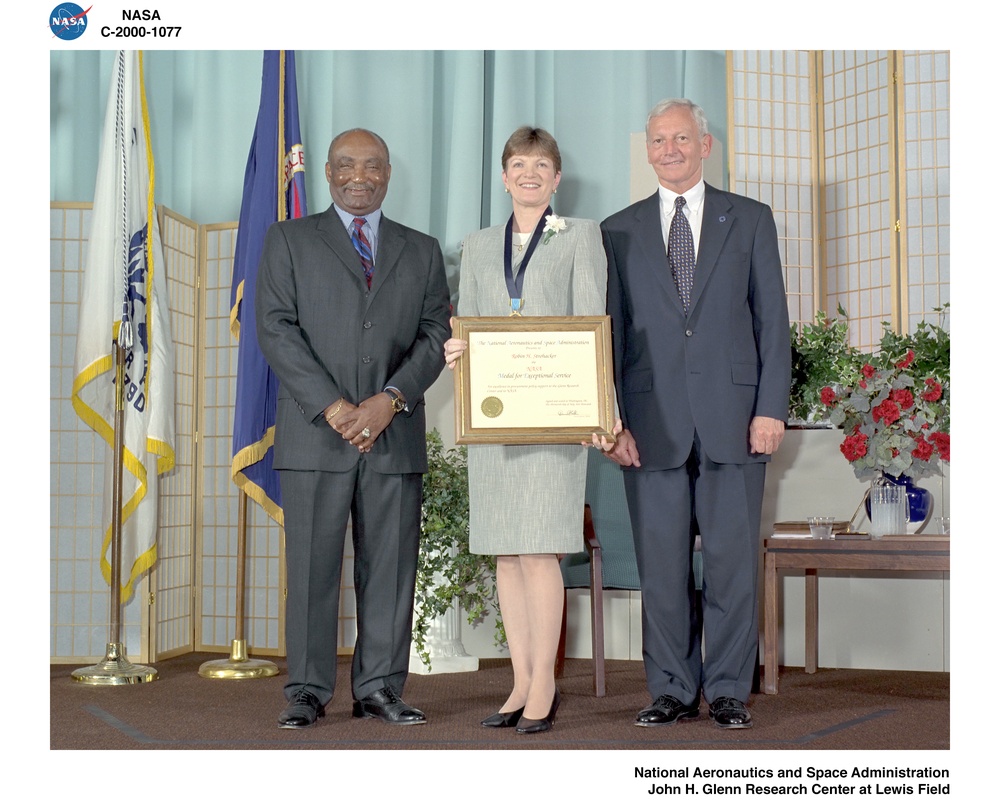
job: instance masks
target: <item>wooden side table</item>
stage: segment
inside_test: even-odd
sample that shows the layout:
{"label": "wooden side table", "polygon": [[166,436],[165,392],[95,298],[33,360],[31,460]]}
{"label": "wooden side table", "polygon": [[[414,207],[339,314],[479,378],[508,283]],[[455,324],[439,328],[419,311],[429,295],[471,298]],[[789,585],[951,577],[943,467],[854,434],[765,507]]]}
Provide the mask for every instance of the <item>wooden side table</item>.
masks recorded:
{"label": "wooden side table", "polygon": [[805,673],[816,673],[818,662],[818,570],[950,571],[950,540],[947,536],[917,535],[889,536],[878,540],[853,538],[828,540],[805,538],[769,538],[764,540],[764,665],[763,690],[765,694],[777,694],[778,640],[778,569],[799,569],[805,572]]}

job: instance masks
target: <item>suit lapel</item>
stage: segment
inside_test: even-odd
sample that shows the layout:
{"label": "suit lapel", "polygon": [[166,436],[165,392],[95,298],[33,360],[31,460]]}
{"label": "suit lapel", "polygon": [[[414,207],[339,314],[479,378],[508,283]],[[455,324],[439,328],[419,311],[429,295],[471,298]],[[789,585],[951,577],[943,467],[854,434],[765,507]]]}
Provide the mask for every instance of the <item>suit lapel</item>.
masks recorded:
{"label": "suit lapel", "polygon": [[705,184],[705,197],[694,284],[689,314],[693,312],[717,263],[735,219],[731,204],[724,193],[707,184]]}
{"label": "suit lapel", "polygon": [[332,204],[319,220],[317,227],[321,238],[334,253],[348,273],[358,283],[359,287],[364,290],[366,286],[360,258],[352,243],[349,235],[335,208]]}
{"label": "suit lapel", "polygon": [[388,219],[383,213],[379,226],[379,234],[371,293],[373,298],[387,278],[396,267],[405,245],[406,240],[400,225]]}

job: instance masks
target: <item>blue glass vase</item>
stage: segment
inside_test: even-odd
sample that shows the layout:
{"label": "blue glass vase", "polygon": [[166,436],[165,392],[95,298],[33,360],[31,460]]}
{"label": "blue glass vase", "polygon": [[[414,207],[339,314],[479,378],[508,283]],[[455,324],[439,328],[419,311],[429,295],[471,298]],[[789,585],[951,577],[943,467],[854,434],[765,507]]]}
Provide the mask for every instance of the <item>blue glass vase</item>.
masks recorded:
{"label": "blue glass vase", "polygon": [[[913,479],[905,475],[896,477],[886,473],[882,473],[881,477],[886,481],[893,484],[905,486],[909,509],[909,520],[907,524],[907,534],[913,534],[917,533],[924,528],[931,517],[933,505],[933,496],[930,491],[914,484]],[[866,512],[871,520],[870,500],[866,498],[865,502]]]}

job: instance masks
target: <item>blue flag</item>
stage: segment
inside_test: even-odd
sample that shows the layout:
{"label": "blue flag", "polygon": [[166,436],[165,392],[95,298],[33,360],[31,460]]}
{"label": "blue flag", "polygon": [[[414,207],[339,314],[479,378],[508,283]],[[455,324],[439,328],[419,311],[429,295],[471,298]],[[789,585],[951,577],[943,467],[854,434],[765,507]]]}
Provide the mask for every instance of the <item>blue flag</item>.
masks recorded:
{"label": "blue flag", "polygon": [[237,486],[266,510],[277,523],[284,524],[278,475],[273,469],[273,447],[278,381],[262,355],[257,338],[254,304],[259,262],[267,229],[275,221],[307,215],[303,150],[299,128],[294,56],[294,51],[266,51],[264,55],[260,106],[247,164],[234,261],[231,295],[231,329],[239,343],[233,443],[232,477]]}

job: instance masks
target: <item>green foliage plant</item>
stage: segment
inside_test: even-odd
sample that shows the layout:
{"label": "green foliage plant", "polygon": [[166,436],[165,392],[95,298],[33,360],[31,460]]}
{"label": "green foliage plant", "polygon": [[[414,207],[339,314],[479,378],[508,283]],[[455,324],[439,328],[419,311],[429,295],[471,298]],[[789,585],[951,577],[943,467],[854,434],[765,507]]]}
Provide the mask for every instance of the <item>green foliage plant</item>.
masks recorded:
{"label": "green foliage plant", "polygon": [[417,569],[413,631],[412,637],[421,660],[430,670],[431,664],[427,641],[430,623],[451,609],[455,600],[465,613],[470,624],[481,622],[490,609],[494,609],[496,624],[495,640],[499,646],[506,642],[496,591],[494,557],[470,553],[469,547],[469,505],[467,447],[445,448],[439,433],[435,428],[427,433],[428,472],[424,475],[420,544]]}
{"label": "green foliage plant", "polygon": [[791,421],[799,421],[811,424],[827,422],[829,418],[829,410],[821,401],[820,395],[824,387],[850,385],[856,380],[864,358],[860,351],[849,344],[847,315],[842,306],[838,306],[836,317],[828,317],[824,311],[817,312],[815,323],[803,323],[801,330],[794,323],[791,327],[792,375],[789,416]]}

